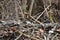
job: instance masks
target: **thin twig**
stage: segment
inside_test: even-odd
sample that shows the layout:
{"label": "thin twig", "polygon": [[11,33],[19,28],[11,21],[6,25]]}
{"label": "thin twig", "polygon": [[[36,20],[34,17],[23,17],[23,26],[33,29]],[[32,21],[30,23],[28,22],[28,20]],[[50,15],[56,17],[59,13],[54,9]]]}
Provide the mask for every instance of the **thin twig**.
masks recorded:
{"label": "thin twig", "polygon": [[31,0],[31,4],[29,10],[30,15],[31,15],[33,7],[34,1],[36,0]]}
{"label": "thin twig", "polygon": [[21,33],[15,40],[18,40],[22,35]]}
{"label": "thin twig", "polygon": [[28,16],[36,22],[40,24],[41,22],[37,20],[32,16],[31,17],[30,13],[28,13],[29,15]]}
{"label": "thin twig", "polygon": [[16,16],[16,20],[20,19],[19,18],[18,14],[17,5],[16,0],[15,1],[15,8],[16,14],[15,12]]}
{"label": "thin twig", "polygon": [[[23,35],[29,38],[36,40],[39,40],[37,38],[33,37],[32,37],[29,35],[23,33],[19,31],[16,31]],[[19,36],[19,38],[20,38],[20,37]]]}
{"label": "thin twig", "polygon": [[45,9],[45,10],[38,16],[36,20],[38,20],[44,13],[51,5],[50,5],[46,8]]}
{"label": "thin twig", "polygon": [[36,20],[34,21],[40,24],[41,22],[34,18],[35,17],[29,16],[34,20]]}
{"label": "thin twig", "polygon": [[19,5],[19,2],[18,5],[21,12],[20,13],[24,19],[24,15],[22,7]]}
{"label": "thin twig", "polygon": [[22,8],[24,13],[26,10],[27,5],[25,4],[27,4],[27,0],[22,0]]}
{"label": "thin twig", "polygon": [[[44,10],[46,7],[46,5],[44,4],[46,4],[44,0],[43,0],[44,6]],[[48,12],[46,9],[46,13],[47,17],[49,17]]]}

